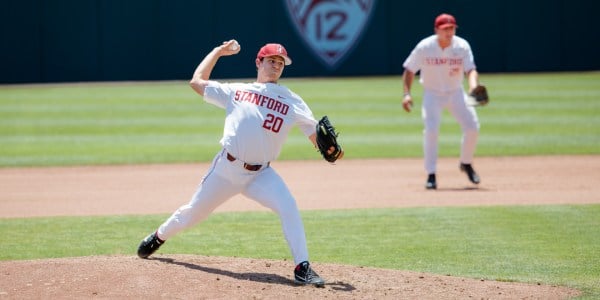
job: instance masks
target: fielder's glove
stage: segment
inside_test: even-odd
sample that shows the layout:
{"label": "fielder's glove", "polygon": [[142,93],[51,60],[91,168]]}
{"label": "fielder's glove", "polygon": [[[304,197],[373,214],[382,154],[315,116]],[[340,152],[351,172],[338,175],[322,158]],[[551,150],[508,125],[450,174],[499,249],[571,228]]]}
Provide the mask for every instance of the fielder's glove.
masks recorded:
{"label": "fielder's glove", "polygon": [[318,122],[316,126],[316,141],[319,151],[325,160],[331,163],[333,163],[343,155],[343,150],[341,146],[337,141],[338,132],[336,133],[335,129],[332,125],[327,116],[323,116]]}
{"label": "fielder's glove", "polygon": [[489,99],[486,87],[483,85],[478,85],[469,93],[468,102],[469,105],[474,106],[483,106],[488,104],[489,100]]}

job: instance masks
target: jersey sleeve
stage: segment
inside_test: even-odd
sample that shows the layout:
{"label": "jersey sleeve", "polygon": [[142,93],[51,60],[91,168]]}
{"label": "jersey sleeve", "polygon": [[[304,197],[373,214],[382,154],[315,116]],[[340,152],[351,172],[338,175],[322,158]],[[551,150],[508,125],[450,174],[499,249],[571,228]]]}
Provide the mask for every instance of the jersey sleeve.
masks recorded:
{"label": "jersey sleeve", "polygon": [[227,84],[223,84],[216,81],[209,81],[209,82],[204,91],[204,101],[211,104],[224,109],[227,107],[228,100],[229,102],[231,98],[230,96],[232,92],[231,87]]}
{"label": "jersey sleeve", "polygon": [[315,133],[317,121],[316,121],[312,112],[308,106],[305,102],[301,101],[299,104],[294,106],[294,110],[297,116],[297,123],[299,128],[307,137]]}
{"label": "jersey sleeve", "polygon": [[419,46],[417,45],[412,51],[403,64],[403,67],[414,73],[418,72],[421,68],[421,52]]}
{"label": "jersey sleeve", "polygon": [[465,57],[463,60],[463,68],[465,72],[466,73],[477,68],[476,67],[474,60],[474,56],[472,52],[471,48],[468,42],[464,41],[465,46],[464,44]]}

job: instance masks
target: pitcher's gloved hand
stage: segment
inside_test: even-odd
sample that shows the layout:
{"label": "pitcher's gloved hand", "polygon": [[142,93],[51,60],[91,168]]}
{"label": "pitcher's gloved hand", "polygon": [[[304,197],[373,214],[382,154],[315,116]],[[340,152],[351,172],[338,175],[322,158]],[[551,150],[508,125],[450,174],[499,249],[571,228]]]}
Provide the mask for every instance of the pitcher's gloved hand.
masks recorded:
{"label": "pitcher's gloved hand", "polygon": [[341,146],[337,141],[338,133],[336,133],[335,129],[332,125],[327,116],[323,116],[318,122],[316,126],[316,141],[319,151],[325,160],[331,163],[333,163],[342,157],[344,152]]}

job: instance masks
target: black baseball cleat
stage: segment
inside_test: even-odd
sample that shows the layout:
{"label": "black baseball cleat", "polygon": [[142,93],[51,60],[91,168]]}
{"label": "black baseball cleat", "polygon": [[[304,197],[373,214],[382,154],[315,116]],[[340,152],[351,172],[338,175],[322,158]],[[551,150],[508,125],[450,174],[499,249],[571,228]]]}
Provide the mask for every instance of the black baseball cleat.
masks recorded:
{"label": "black baseball cleat", "polygon": [[480,178],[473,168],[471,164],[467,164],[461,163],[460,166],[460,170],[466,173],[470,181],[475,184],[479,184],[480,182]]}
{"label": "black baseball cleat", "polygon": [[428,177],[425,187],[425,188],[429,190],[433,189],[437,189],[436,176],[435,174],[429,174]]}
{"label": "black baseball cleat", "polygon": [[137,253],[140,258],[147,258],[152,254],[159,249],[159,247],[166,242],[160,239],[159,239],[156,232],[154,232],[146,237],[146,238],[142,240],[138,248],[138,252]]}
{"label": "black baseball cleat", "polygon": [[295,283],[302,285],[307,285],[311,284],[317,287],[324,287],[325,281],[314,271],[312,269],[308,261],[304,261],[296,266],[294,270]]}

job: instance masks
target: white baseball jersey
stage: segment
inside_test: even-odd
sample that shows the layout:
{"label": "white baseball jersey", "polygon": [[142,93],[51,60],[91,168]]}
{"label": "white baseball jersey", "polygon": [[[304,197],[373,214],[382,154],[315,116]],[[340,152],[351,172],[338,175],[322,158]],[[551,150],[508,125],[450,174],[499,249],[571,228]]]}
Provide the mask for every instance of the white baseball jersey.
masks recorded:
{"label": "white baseball jersey", "polygon": [[465,73],[476,68],[473,55],[469,43],[465,40],[457,36],[453,37],[451,45],[443,50],[439,45],[437,35],[432,35],[420,41],[403,64],[404,67],[414,73],[420,70],[420,82],[425,89],[435,92],[441,93],[445,93],[461,89]]}
{"label": "white baseball jersey", "polygon": [[313,134],[317,123],[312,112],[302,98],[284,86],[272,83],[221,83],[214,81],[210,81],[204,92],[204,100],[226,110],[226,116],[223,136],[220,142],[226,150],[241,161],[252,164],[263,164],[275,160],[279,155],[290,129],[296,124],[307,137]]}
{"label": "white baseball jersey", "polygon": [[[157,235],[164,240],[168,239],[185,229],[205,220],[214,209],[235,195],[241,194],[271,209],[280,216],[282,229],[296,264],[309,260],[304,229],[301,217],[294,198],[281,177],[268,163],[276,159],[291,128],[297,124],[306,136],[314,135],[317,122],[308,106],[300,97],[281,85],[270,83],[221,83],[211,80],[204,91],[204,100],[226,110],[226,115],[223,136],[221,140],[224,149],[216,155],[207,173],[189,203],[181,206],[158,228]],[[260,165],[259,169],[253,170],[246,168],[245,164]]]}

